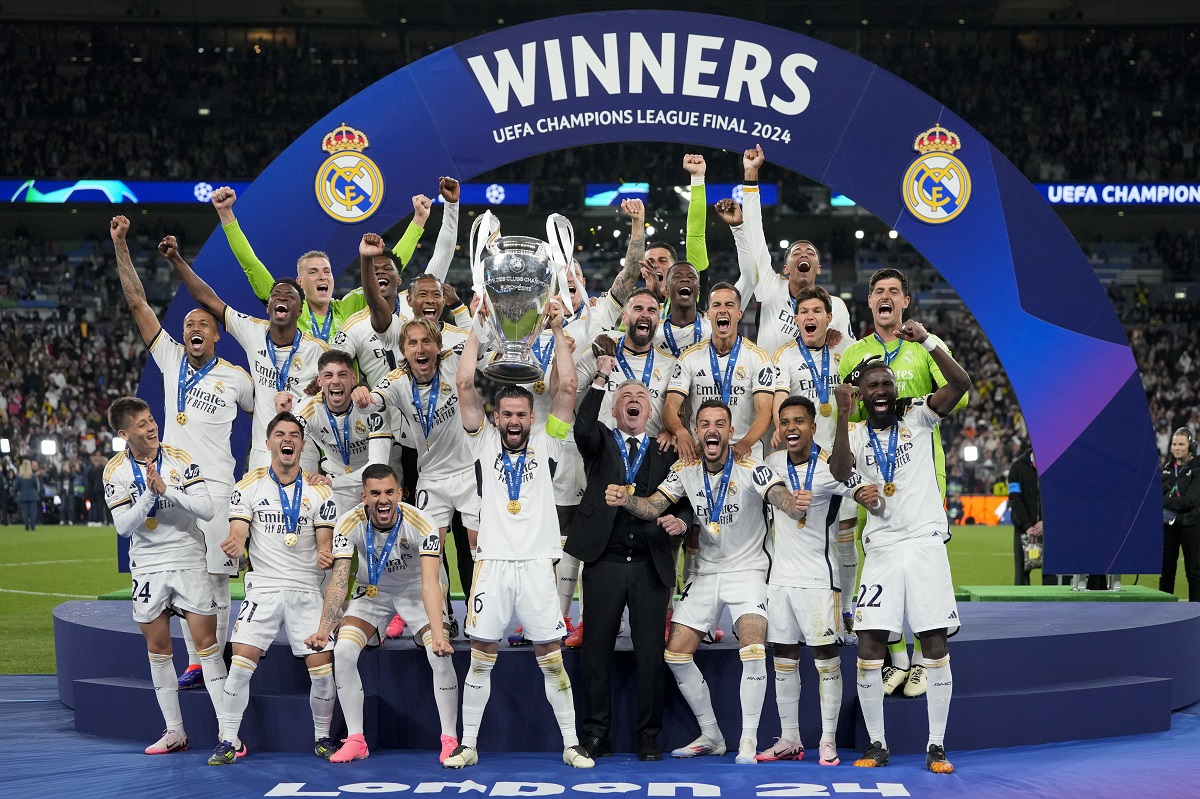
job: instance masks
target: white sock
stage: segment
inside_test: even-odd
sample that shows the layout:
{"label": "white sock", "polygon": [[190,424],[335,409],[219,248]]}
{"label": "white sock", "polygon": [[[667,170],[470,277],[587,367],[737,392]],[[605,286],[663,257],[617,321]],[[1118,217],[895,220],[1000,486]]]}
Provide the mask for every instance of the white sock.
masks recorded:
{"label": "white sock", "polygon": [[742,676],[740,690],[740,701],[742,712],[742,728],[741,741],[748,738],[757,742],[757,732],[766,693],[766,652],[764,644],[750,644],[739,649],[739,656],[742,662]]}
{"label": "white sock", "polygon": [[910,660],[906,642],[902,638],[894,643],[889,643],[888,648],[890,659],[890,665],[903,671],[910,670]]}
{"label": "white sock", "polygon": [[561,612],[564,617],[569,616],[580,572],[580,561],[564,552],[555,567],[557,590]]}
{"label": "white sock", "polygon": [[441,734],[456,738],[458,723],[459,685],[451,657],[439,657],[432,652],[432,634],[427,630],[423,635],[425,650],[432,671],[435,700],[438,711],[441,728]]}
{"label": "white sock", "polygon": [[781,722],[781,739],[793,742],[800,742],[798,723],[799,710],[798,705],[801,689],[797,660],[777,657],[773,659],[775,674],[775,688],[778,714]]}
{"label": "white sock", "polygon": [[230,625],[231,607],[230,579],[228,575],[210,575],[210,579],[213,585],[215,598],[217,604],[216,625],[216,643],[218,647],[218,652],[223,656],[224,650],[228,640],[228,634]]}
{"label": "white sock", "polygon": [[836,742],[836,731],[843,695],[840,655],[829,659],[816,659],[815,664],[819,681],[818,685],[820,700],[822,724],[822,733],[821,742]]}
{"label": "white sock", "polygon": [[948,654],[942,658],[925,662],[927,677],[927,707],[929,731],[928,745],[932,744],[943,746],[953,688],[952,676]]}
{"label": "white sock", "polygon": [[364,691],[358,667],[359,656],[366,645],[366,637],[363,631],[350,625],[345,625],[340,629],[334,648],[336,690],[346,723],[348,735],[364,734]]}
{"label": "white sock", "polygon": [[463,684],[462,716],[463,728],[462,745],[477,748],[477,740],[482,717],[490,696],[491,688],[491,675],[497,656],[472,649],[470,666]]}
{"label": "white sock", "polygon": [[231,658],[228,676],[224,684],[222,706],[218,716],[220,724],[220,739],[232,743],[237,741],[241,722],[249,700],[249,684],[257,667],[255,663],[246,658],[235,655]]}
{"label": "white sock", "polygon": [[336,697],[336,691],[333,675],[333,663],[327,663],[322,665],[307,667],[311,682],[310,693],[310,708],[312,713],[314,725],[314,741],[329,737],[331,724],[334,712],[334,704]]}
{"label": "white sock", "polygon": [[858,552],[855,537],[855,530],[853,527],[847,530],[838,530],[837,548],[839,559],[839,573],[841,588],[840,608],[842,615],[854,612],[855,605],[854,598],[857,586]]}
{"label": "white sock", "polygon": [[178,699],[178,677],[170,654],[148,653],[152,680],[155,690],[155,695],[168,730],[183,734],[184,732],[182,717]]}
{"label": "white sock", "polygon": [[543,671],[546,696],[553,710],[563,738],[564,749],[578,744],[576,721],[571,683],[563,663],[561,650],[557,650],[536,658],[539,668]]}
{"label": "white sock", "polygon": [[681,692],[698,721],[702,735],[713,741],[724,741],[723,736],[718,726],[709,691],[702,674],[694,662],[693,655],[665,650],[664,658],[674,677]]}
{"label": "white sock", "polygon": [[223,689],[227,676],[227,669],[221,655],[221,650],[217,644],[213,645],[197,653],[201,664],[205,685],[219,719],[221,708],[220,704],[223,700]]}
{"label": "white sock", "polygon": [[884,697],[882,675],[883,660],[864,660],[860,658],[857,663],[857,691],[861,709],[867,729],[869,742],[878,742],[887,749],[885,733],[883,702]]}
{"label": "white sock", "polygon": [[914,639],[911,661],[913,666],[921,665],[926,666],[919,637]]}
{"label": "white sock", "polygon": [[180,626],[188,657],[189,663],[189,667],[201,665],[196,646],[186,619],[180,618]]}

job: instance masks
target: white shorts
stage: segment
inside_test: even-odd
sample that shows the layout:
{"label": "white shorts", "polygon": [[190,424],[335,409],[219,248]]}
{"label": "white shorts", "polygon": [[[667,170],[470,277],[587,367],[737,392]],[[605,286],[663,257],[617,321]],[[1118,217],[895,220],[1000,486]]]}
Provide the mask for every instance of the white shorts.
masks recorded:
{"label": "white shorts", "polygon": [[[365,595],[363,585],[357,585],[344,615],[358,617],[379,630],[383,630],[396,613],[406,621],[407,628],[414,638],[418,638],[419,631],[430,623],[422,599],[422,587],[420,579],[416,579],[410,584],[398,589],[389,588],[382,590],[373,598]],[[443,596],[443,623],[448,622]],[[443,595],[446,588],[443,584]]]}
{"label": "white shorts", "polygon": [[207,572],[197,568],[193,569],[132,573],[132,600],[134,620],[139,623],[151,623],[167,610],[180,616],[184,613],[196,613],[200,615],[216,615],[218,609],[213,593],[213,587]]}
{"label": "white shorts", "polygon": [[480,522],[480,501],[473,467],[451,475],[429,476],[422,474],[418,477],[416,496],[412,504],[430,516],[438,528],[449,527],[453,514],[456,510],[461,514],[465,528],[478,531]]}
{"label": "white shorts", "polygon": [[228,521],[229,501],[234,485],[206,478],[205,484],[209,492],[214,510],[213,519],[207,522],[198,520],[198,526],[204,536],[205,549],[208,573],[235,577],[238,573],[238,562],[236,558],[231,558],[220,549],[220,543],[229,537],[230,526]]}
{"label": "white shorts", "polygon": [[717,625],[724,607],[728,606],[735,627],[741,615],[752,614],[768,617],[766,571],[750,570],[716,574],[699,575],[686,585],[675,606],[672,621],[704,633],[709,632]]}
{"label": "white shorts", "polygon": [[780,644],[793,644],[804,642],[810,646],[823,646],[836,643],[838,639],[837,632],[840,628],[840,592],[822,588],[805,588],[768,585],[768,626],[767,641]]}
{"label": "white shorts", "polygon": [[940,539],[931,537],[873,548],[866,553],[861,573],[859,593],[855,617],[855,628],[862,630],[883,630],[902,633],[905,617],[914,633],[944,628],[953,633],[960,625],[946,548]]}
{"label": "white shorts", "polygon": [[[294,656],[304,657],[316,653],[305,644],[305,639],[317,631],[320,623],[323,605],[323,594],[317,591],[286,590],[258,591],[251,589],[242,603],[230,635],[230,643],[250,645],[266,652],[274,641],[279,628],[283,626]],[[331,638],[322,652],[331,650],[334,642]]]}
{"label": "white shorts", "polygon": [[505,561],[507,560],[479,560],[475,566],[465,631],[470,638],[482,641],[498,641],[505,636],[513,616],[523,628],[524,636],[534,643],[546,643],[559,640],[566,632],[565,622],[560,611],[553,560],[547,559]]}
{"label": "white shorts", "polygon": [[558,461],[553,481],[554,498],[556,506],[574,507],[579,505],[582,499],[586,482],[586,476],[583,462],[574,439],[574,435],[572,431],[564,441],[562,460]]}

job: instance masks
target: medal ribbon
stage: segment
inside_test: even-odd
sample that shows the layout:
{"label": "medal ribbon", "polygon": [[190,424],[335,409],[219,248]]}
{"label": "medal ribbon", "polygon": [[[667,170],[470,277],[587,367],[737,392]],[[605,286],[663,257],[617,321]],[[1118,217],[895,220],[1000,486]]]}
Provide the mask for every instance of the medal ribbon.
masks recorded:
{"label": "medal ribbon", "polygon": [[869,438],[881,476],[886,483],[894,482],[894,478],[896,467],[896,460],[899,424],[898,420],[893,423],[889,436],[888,447],[885,458],[881,443],[875,431],[868,422],[866,426]]}
{"label": "medal ribbon", "polygon": [[539,338],[534,340],[531,346],[531,350],[541,369],[544,375],[548,367],[552,357],[555,345],[555,340],[552,336],[543,350],[540,345],[540,335]]}
{"label": "medal ribbon", "polygon": [[794,465],[791,461],[790,457],[787,458],[787,467],[790,483],[793,490],[800,490],[811,491],[815,470],[815,466],[819,459],[820,446],[814,442],[811,447],[810,454],[807,465],[804,481],[802,486]]}
{"label": "medal ribbon", "polygon": [[[139,491],[139,495],[147,493],[147,486],[141,469],[135,458],[130,455],[130,462],[135,483]],[[159,505],[160,495],[155,495],[153,503],[147,518],[155,517]],[[156,469],[161,473],[162,451],[161,446],[158,450],[155,460]]]}
{"label": "medal ribbon", "polygon": [[731,397],[733,376],[742,341],[742,337],[738,335],[729,354],[723,379],[717,378],[720,371],[718,355],[710,340],[709,353],[713,379],[720,393],[722,402],[728,405]]}
{"label": "medal ribbon", "polygon": [[527,450],[527,446],[521,453],[514,467],[509,459],[507,451],[502,449],[501,455],[504,474],[510,501],[517,501],[519,497]]}
{"label": "medal ribbon", "polygon": [[821,368],[819,373],[809,348],[800,340],[798,347],[813,377],[814,386],[819,402],[826,405],[829,400],[829,390],[828,381],[830,361],[828,346],[822,346],[822,353]]}
{"label": "medal ribbon", "polygon": [[899,341],[895,350],[889,351],[886,345],[878,334],[876,333],[872,334],[883,350],[883,355],[886,365],[890,366],[893,361],[897,356],[904,341]]}
{"label": "medal ribbon", "polygon": [[[624,351],[625,336],[622,336],[617,344],[616,351],[616,359],[620,367],[626,378],[631,380],[637,379],[625,358]],[[651,347],[647,354],[640,382],[649,389],[653,368],[653,347]]]}
{"label": "medal ribbon", "polygon": [[187,378],[189,363],[186,355],[181,361],[179,370],[178,383],[177,409],[179,413],[185,412],[186,398],[188,393],[217,365],[219,358],[215,355],[208,363],[193,373],[192,377]]}
{"label": "medal ribbon", "polygon": [[319,328],[316,319],[315,314],[309,305],[310,325],[312,334],[327,344],[330,338],[332,322],[334,317],[332,306],[330,306],[322,324]]}
{"label": "medal ribbon", "polygon": [[275,383],[277,391],[287,391],[287,380],[291,365],[298,350],[302,336],[298,329],[294,337],[290,352],[283,367],[279,368],[277,364],[276,348],[268,332],[266,336],[266,343],[268,354],[277,371]]}
{"label": "medal ribbon", "polygon": [[718,523],[725,501],[728,489],[731,472],[734,461],[732,450],[728,453],[722,475],[719,490],[714,504],[708,471],[705,464],[701,464],[702,473],[704,481],[705,493],[708,504],[708,518],[710,523]]}
{"label": "medal ribbon", "polygon": [[423,410],[417,381],[413,378],[412,385],[413,403],[425,438],[427,443],[434,425],[435,412],[440,390],[440,370],[435,372],[431,385],[429,399],[427,408]]}
{"label": "medal ribbon", "polygon": [[[672,328],[671,315],[668,313],[664,320],[663,329],[664,338],[670,350],[675,357],[679,356],[681,349],[676,343]],[[693,326],[693,333],[694,339],[692,344],[698,343],[703,337],[702,323],[700,315],[697,311]]]}
{"label": "medal ribbon", "polygon": [[282,484],[274,472],[273,467],[269,467],[269,474],[272,480],[276,483],[284,517],[286,533],[294,534],[298,528],[303,487],[302,475],[298,475],[294,482],[293,496],[290,504]]}
{"label": "medal ribbon", "polygon": [[627,485],[633,485],[638,471],[648,450],[650,441],[649,434],[644,436],[633,462],[629,462],[629,453],[625,438],[618,429],[613,429],[612,433],[626,466],[626,477],[625,481]]}
{"label": "medal ribbon", "polygon": [[326,412],[338,451],[346,467],[350,467],[351,454],[350,445],[350,424],[351,408],[347,408],[342,424],[342,431],[340,435],[335,414],[325,405]]}
{"label": "medal ribbon", "polygon": [[368,519],[366,526],[365,536],[367,556],[368,579],[369,585],[377,585],[384,567],[396,541],[398,533],[403,521],[403,514],[400,509],[396,507],[397,519],[395,525],[391,528],[382,551],[378,559],[375,558],[375,529],[373,523]]}

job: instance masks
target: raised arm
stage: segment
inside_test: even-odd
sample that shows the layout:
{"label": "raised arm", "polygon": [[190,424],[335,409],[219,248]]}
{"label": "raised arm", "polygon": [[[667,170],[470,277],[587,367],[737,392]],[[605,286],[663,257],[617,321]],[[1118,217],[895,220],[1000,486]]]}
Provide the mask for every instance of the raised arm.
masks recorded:
{"label": "raised arm", "polygon": [[563,326],[563,307],[555,300],[549,300],[553,307],[550,318],[551,327],[555,343],[554,362],[555,382],[550,410],[550,414],[560,421],[569,425],[575,420],[575,404],[578,382],[571,346],[568,342]]}
{"label": "raised arm", "polygon": [[476,363],[480,344],[477,331],[479,326],[478,322],[465,343],[456,374],[456,385],[461,421],[464,428],[470,433],[477,433],[485,422],[485,413],[483,401],[475,386]]}
{"label": "raised arm", "polygon": [[691,263],[702,276],[709,265],[706,243],[706,223],[707,201],[705,180],[706,164],[704,156],[696,154],[684,155],[683,167],[690,175],[690,195],[686,227],[685,246],[686,260]]}
{"label": "raised arm", "polygon": [[265,265],[259,260],[249,242],[240,228],[232,209],[237,198],[233,189],[224,185],[214,191],[210,198],[218,213],[222,229],[233,253],[246,276],[256,296],[265,302],[269,297],[275,279]]}
{"label": "raised arm", "polygon": [[400,241],[393,247],[392,252],[399,260],[401,264],[401,275],[403,269],[411,260],[420,239],[424,231],[424,227],[429,215],[429,205],[418,207],[417,200],[419,196],[413,196],[414,215]]}
{"label": "raised arm", "polygon": [[595,374],[576,413],[575,426],[575,441],[581,455],[594,458],[602,451],[603,441],[599,419],[599,412],[607,393],[608,376],[615,364],[615,357],[603,355],[596,359]]}
{"label": "raised arm", "polygon": [[460,186],[457,180],[447,177],[441,177],[439,183],[439,191],[444,202],[442,219],[433,254],[426,268],[426,274],[434,275],[441,282],[445,281],[455,250],[458,229]]}
{"label": "raised arm", "polygon": [[631,233],[624,264],[621,271],[615,279],[610,289],[610,296],[619,306],[623,306],[635,286],[640,273],[640,266],[645,257],[645,208],[641,200],[628,199],[621,202],[621,210],[631,219]]}
{"label": "raised arm", "polygon": [[929,407],[940,415],[946,415],[953,411],[970,388],[971,380],[967,372],[952,358],[947,350],[939,344],[936,338],[930,336],[922,324],[915,320],[908,320],[901,327],[897,334],[903,340],[916,342],[926,348],[945,379],[945,383],[934,391],[929,400]]}
{"label": "raised arm", "polygon": [[119,276],[123,292],[144,342],[149,346],[154,340],[162,329],[158,319],[148,304],[143,286],[133,265],[126,239],[130,224],[129,220],[124,216],[115,216],[110,222],[110,235],[113,241]]}
{"label": "raised arm", "polygon": [[849,480],[853,469],[854,459],[850,447],[848,433],[849,417],[853,407],[857,404],[856,389],[850,383],[840,383],[834,390],[837,413],[834,442],[828,462],[829,468],[833,477],[841,483]]}
{"label": "raised arm", "polygon": [[179,252],[177,240],[174,236],[168,236],[163,239],[158,248],[159,252],[170,262],[180,276],[184,285],[195,300],[224,323],[226,305],[209,285],[201,278],[195,272]]}
{"label": "raised arm", "polygon": [[373,233],[366,233],[362,238],[359,245],[361,283],[369,311],[372,327],[377,332],[384,332],[390,327],[393,310],[384,299],[374,272],[374,259],[384,254],[383,238]]}

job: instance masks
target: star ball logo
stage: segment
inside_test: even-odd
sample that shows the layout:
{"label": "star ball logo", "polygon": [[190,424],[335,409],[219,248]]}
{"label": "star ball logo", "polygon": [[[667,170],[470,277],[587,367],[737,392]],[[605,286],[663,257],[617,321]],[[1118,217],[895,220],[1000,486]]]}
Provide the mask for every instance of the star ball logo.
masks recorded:
{"label": "star ball logo", "polygon": [[357,223],[368,218],[380,207],[384,190],[382,175],[376,164],[362,153],[370,144],[365,133],[343,124],[325,136],[321,149],[331,154],[318,169],[315,182],[315,191],[318,202],[329,215],[340,222]]}
{"label": "star ball logo", "polygon": [[970,175],[962,162],[952,154],[962,146],[959,137],[938,124],[916,137],[912,148],[921,153],[906,172],[903,182],[904,202],[909,211],[920,220],[932,224],[940,224],[950,221],[960,214],[969,201],[971,189]]}

